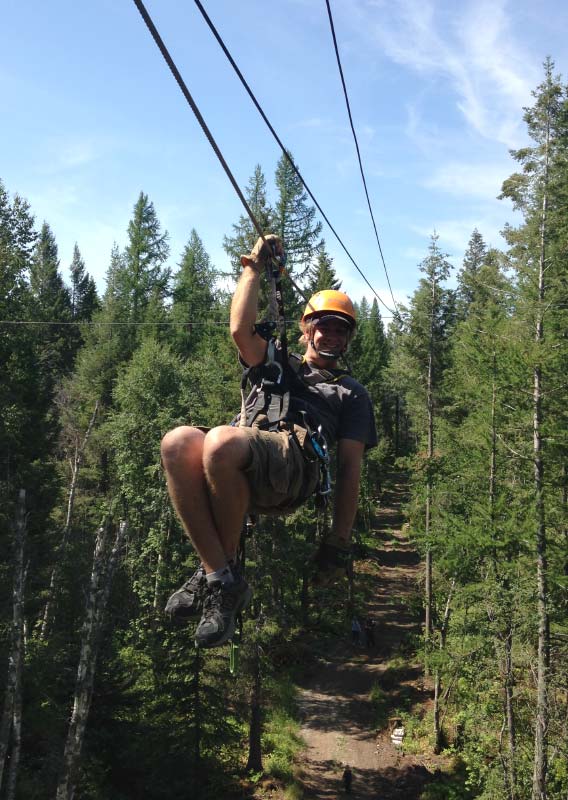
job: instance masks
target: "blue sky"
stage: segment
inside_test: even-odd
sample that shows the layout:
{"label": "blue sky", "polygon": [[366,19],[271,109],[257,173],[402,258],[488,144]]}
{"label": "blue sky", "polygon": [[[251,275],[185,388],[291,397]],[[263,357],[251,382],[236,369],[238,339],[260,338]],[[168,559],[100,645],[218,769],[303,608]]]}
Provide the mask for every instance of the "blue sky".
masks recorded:
{"label": "blue sky", "polygon": [[[196,229],[218,269],[228,268],[221,241],[242,212],[240,203],[131,0],[100,0],[90,3],[73,0],[4,0],[0,30],[0,176],[9,192],[28,198],[39,225],[45,218],[54,232],[65,277],[76,241],[90,271],[102,291],[113,241],[124,247],[131,211],[141,189],[149,195],[171,243],[170,264],[174,270],[192,228]],[[542,62],[549,54],[566,82],[568,78],[566,43],[568,7],[559,0],[527,1],[331,0],[337,37],[371,199],[395,298],[402,301],[415,289],[432,230],[438,231],[441,247],[458,267],[474,226],[490,245],[504,246],[499,231],[516,217],[509,203],[497,200],[502,180],[515,169],[508,150],[527,143],[521,107],[531,103],[531,92],[543,78]],[[289,147],[313,193],[359,265],[387,305],[391,303],[363,191],[336,63],[324,0],[202,0],[206,8],[283,142]],[[272,191],[274,171],[280,152],[191,0],[147,0],[146,6],[242,188],[260,162]],[[357,299],[370,292],[324,224],[324,237],[345,290]]]}

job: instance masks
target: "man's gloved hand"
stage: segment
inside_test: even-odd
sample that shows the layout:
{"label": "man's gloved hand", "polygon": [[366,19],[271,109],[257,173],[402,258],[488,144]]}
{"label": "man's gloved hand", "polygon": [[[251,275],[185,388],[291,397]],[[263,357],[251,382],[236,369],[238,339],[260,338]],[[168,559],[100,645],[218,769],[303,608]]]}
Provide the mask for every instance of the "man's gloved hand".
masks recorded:
{"label": "man's gloved hand", "polygon": [[250,266],[260,273],[265,269],[273,255],[281,256],[285,253],[281,239],[277,235],[271,234],[266,234],[264,242],[261,237],[257,241],[249,256],[245,255],[241,255],[241,266]]}

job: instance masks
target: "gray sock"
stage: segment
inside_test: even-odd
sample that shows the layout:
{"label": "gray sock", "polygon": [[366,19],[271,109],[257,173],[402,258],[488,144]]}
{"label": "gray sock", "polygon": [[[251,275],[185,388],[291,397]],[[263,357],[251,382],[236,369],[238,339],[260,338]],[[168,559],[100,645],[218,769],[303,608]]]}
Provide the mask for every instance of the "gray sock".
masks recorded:
{"label": "gray sock", "polygon": [[234,583],[234,577],[229,566],[230,565],[226,565],[213,573],[206,574],[206,579],[209,586],[212,582],[219,581],[222,583]]}

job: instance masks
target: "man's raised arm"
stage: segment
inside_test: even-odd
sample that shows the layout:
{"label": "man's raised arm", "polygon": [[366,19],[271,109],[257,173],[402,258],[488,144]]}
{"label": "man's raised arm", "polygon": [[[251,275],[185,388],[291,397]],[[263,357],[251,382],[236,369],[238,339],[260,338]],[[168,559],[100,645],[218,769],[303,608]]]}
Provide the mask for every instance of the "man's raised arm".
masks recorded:
{"label": "man's raised arm", "polygon": [[268,233],[264,241],[259,239],[249,256],[241,256],[241,262],[243,270],[232,299],[230,317],[230,329],[231,335],[237,346],[243,360],[250,366],[256,366],[264,361],[267,348],[267,342],[255,333],[254,326],[257,318],[260,277],[266,266],[267,262],[272,256],[273,246],[277,254],[282,253],[282,244],[280,238]]}

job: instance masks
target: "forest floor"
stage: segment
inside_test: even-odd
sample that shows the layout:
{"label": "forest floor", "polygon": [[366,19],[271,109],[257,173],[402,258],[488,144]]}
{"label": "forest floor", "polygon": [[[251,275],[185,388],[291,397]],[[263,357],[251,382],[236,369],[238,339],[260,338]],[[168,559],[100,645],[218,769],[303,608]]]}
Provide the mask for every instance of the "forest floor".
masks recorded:
{"label": "forest floor", "polygon": [[347,763],[353,771],[352,797],[386,800],[419,800],[426,784],[438,778],[449,767],[444,757],[421,753],[410,753],[390,742],[394,718],[403,709],[414,717],[422,718],[431,705],[431,691],[423,676],[421,665],[408,655],[408,639],[420,632],[420,610],[415,602],[420,567],[418,555],[409,542],[404,527],[403,505],[406,499],[406,484],[403,474],[392,475],[382,496],[373,529],[371,546],[366,548],[365,557],[356,560],[354,566],[356,585],[368,587],[357,607],[360,622],[370,617],[374,622],[375,647],[352,643],[350,629],[337,638],[316,670],[301,683],[299,699],[302,738],[306,746],[298,764],[297,779],[306,800],[330,800],[343,796],[342,772]]}

